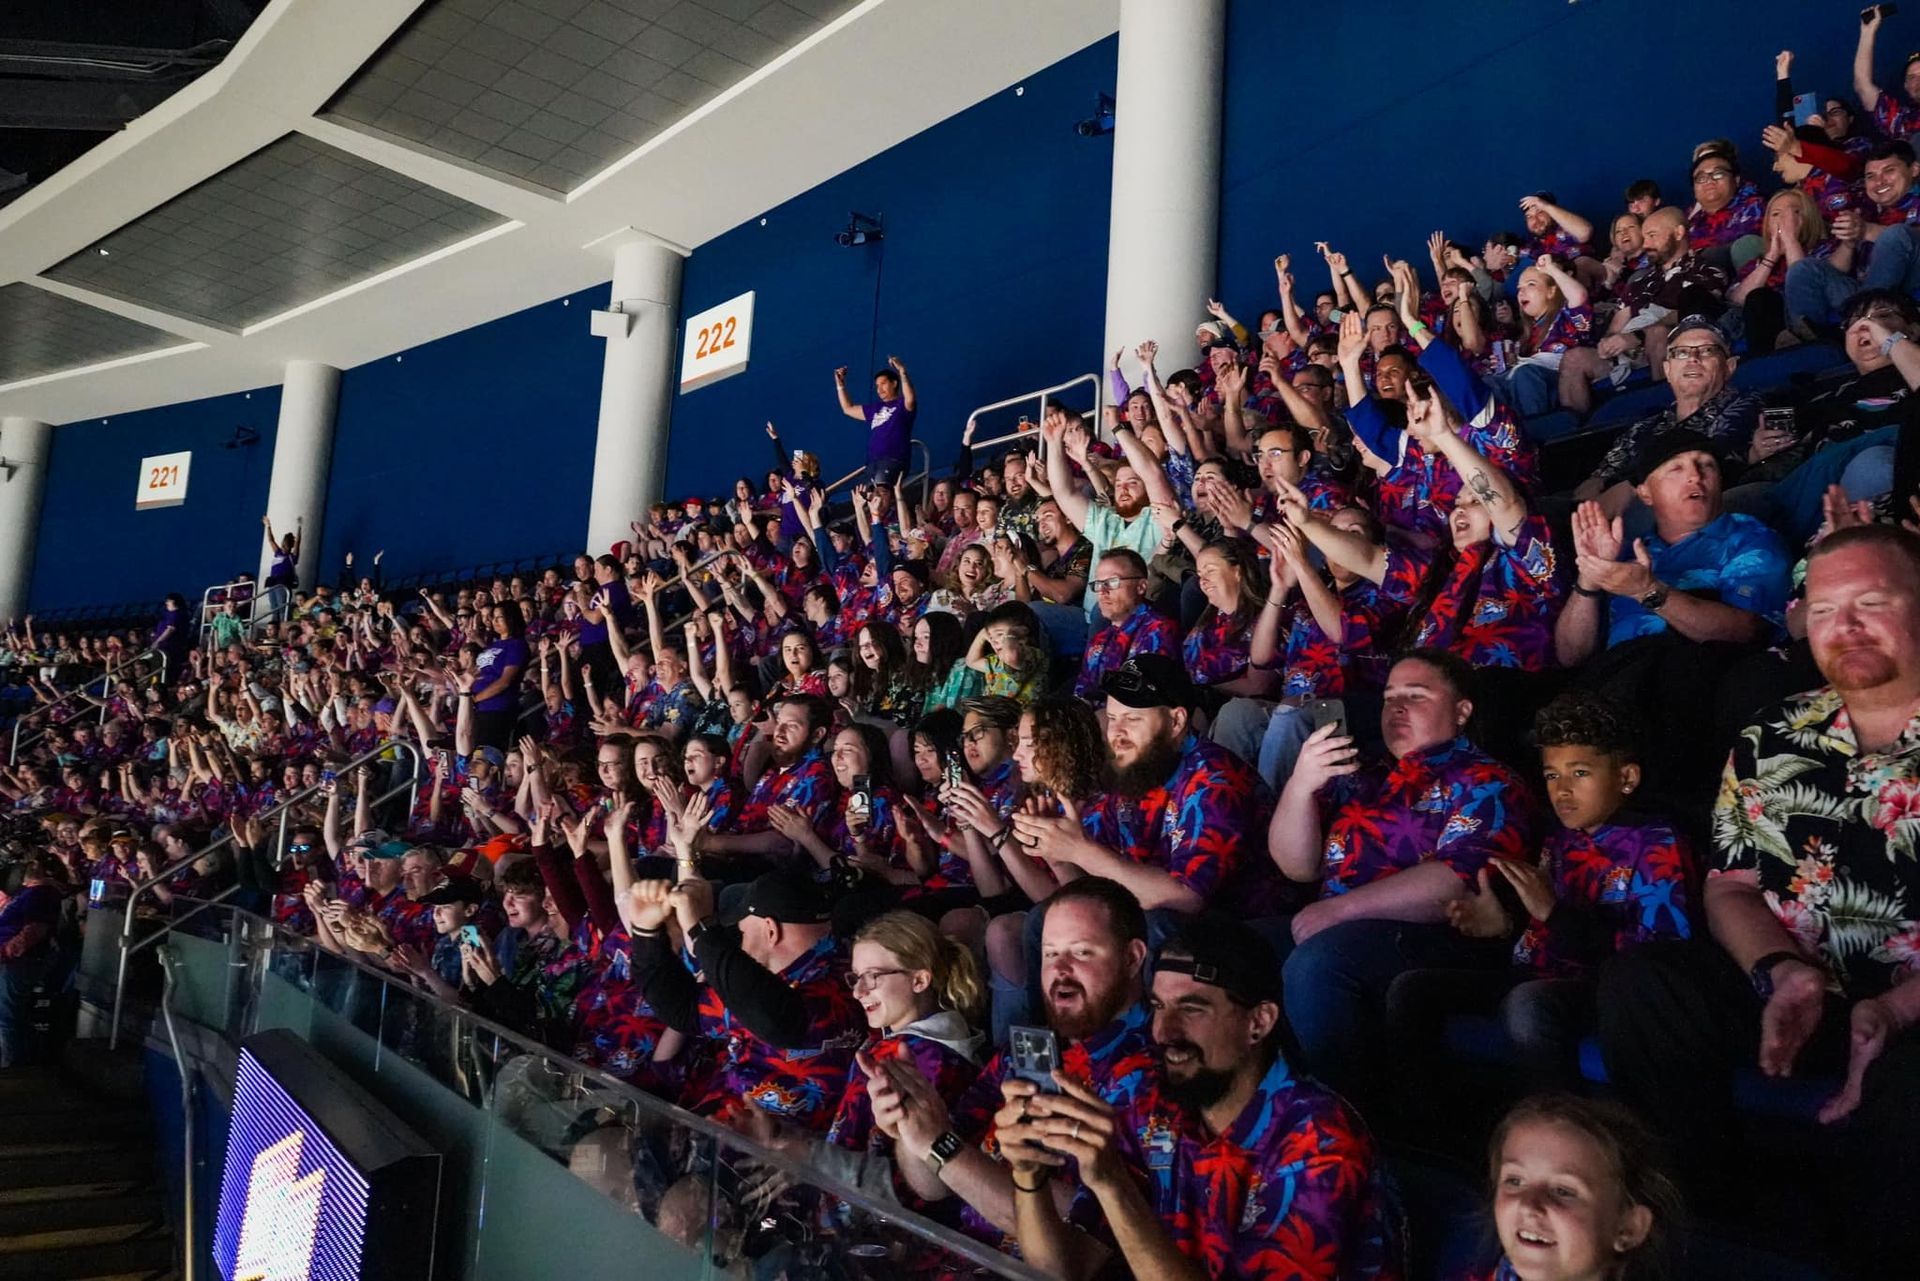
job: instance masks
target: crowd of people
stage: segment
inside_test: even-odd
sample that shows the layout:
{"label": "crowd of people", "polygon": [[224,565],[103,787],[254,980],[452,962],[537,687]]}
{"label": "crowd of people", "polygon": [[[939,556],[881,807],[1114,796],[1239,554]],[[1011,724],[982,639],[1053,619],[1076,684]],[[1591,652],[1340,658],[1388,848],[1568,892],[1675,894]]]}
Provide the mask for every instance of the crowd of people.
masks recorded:
{"label": "crowd of people", "polygon": [[[1102,414],[1055,401],[1012,442],[961,456],[918,494],[907,478],[920,398],[902,360],[889,359],[863,403],[835,370],[837,408],[867,432],[867,476],[837,505],[814,455],[767,428],[774,468],[723,497],[656,504],[621,545],[542,572],[396,598],[352,569],[262,625],[234,606],[204,644],[178,596],[148,638],[7,637],[40,736],[0,780],[0,795],[45,832],[0,920],[0,1064],[19,1052],[20,993],[47,973],[71,910],[230,892],[295,931],[1027,1260],[1053,1276],[1405,1276],[1405,1212],[1381,1150],[1408,1137],[1487,1152],[1498,1249],[1473,1276],[1532,1280],[1652,1274],[1689,1216],[1751,1221],[1755,1187],[1793,1177],[1802,1237],[1864,1276],[1900,1275],[1915,1256],[1920,1117],[1920,487],[1920,231],[1920,54],[1895,93],[1873,80],[1882,5],[1863,19],[1856,94],[1805,116],[1780,55],[1777,117],[1756,136],[1782,186],[1767,197],[1726,138],[1696,147],[1688,202],[1638,179],[1605,219],[1535,191],[1478,249],[1435,231],[1429,270],[1389,258],[1376,284],[1323,242],[1330,287],[1302,307],[1289,254],[1275,259],[1278,296],[1250,330],[1215,301],[1178,360],[1150,341],[1114,355]],[[1591,474],[1551,479],[1527,419],[1651,382],[1667,403],[1620,428]],[[1793,1174],[1751,1157],[1733,1080],[1752,1074],[1828,1081]],[[1813,343],[1836,347],[1833,376],[1759,392],[1733,382],[1737,361]],[[1453,1054],[1447,1025],[1478,1018],[1502,1045],[1496,1118],[1443,1100],[1490,1070]],[[66,700],[53,669],[96,660],[122,678]],[[298,565],[297,532],[275,543],[278,584]],[[1607,1081],[1582,1073],[1582,1043],[1596,1038]]]}

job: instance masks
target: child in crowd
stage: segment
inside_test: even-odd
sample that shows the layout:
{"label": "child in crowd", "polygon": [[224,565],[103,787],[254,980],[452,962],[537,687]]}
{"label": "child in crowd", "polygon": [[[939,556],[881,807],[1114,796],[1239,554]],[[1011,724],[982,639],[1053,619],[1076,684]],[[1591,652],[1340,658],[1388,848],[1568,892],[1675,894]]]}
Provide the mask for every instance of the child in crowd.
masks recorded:
{"label": "child in crowd", "polygon": [[1691,896],[1698,881],[1693,856],[1685,839],[1667,820],[1632,807],[1643,782],[1636,727],[1618,706],[1596,694],[1573,690],[1541,710],[1533,727],[1549,802],[1560,824],[1546,839],[1537,865],[1497,858],[1479,872],[1478,891],[1447,904],[1447,919],[1461,934],[1489,940],[1512,940],[1512,964],[1503,971],[1428,970],[1411,972],[1395,982],[1389,1000],[1393,1023],[1417,1043],[1433,1044],[1447,1015],[1493,1009],[1525,1075],[1542,1086],[1577,1082],[1576,1048],[1589,1028],[1596,975],[1601,965],[1616,952],[1653,939],[1684,939],[1691,936]]}
{"label": "child in crowd", "polygon": [[967,666],[983,675],[985,694],[1012,697],[1024,704],[1043,691],[1048,675],[1049,661],[1046,652],[1034,640],[1037,630],[1031,609],[1022,603],[1012,602],[990,612],[975,637],[967,655]]}
{"label": "child in crowd", "polygon": [[1461,1281],[1623,1281],[1662,1274],[1665,1251],[1679,1217],[1679,1194],[1655,1161],[1653,1139],[1631,1113],[1614,1105],[1562,1095],[1543,1095],[1527,1099],[1511,1110],[1497,1128],[1489,1146],[1492,1213],[1503,1255],[1494,1266],[1461,1274]]}

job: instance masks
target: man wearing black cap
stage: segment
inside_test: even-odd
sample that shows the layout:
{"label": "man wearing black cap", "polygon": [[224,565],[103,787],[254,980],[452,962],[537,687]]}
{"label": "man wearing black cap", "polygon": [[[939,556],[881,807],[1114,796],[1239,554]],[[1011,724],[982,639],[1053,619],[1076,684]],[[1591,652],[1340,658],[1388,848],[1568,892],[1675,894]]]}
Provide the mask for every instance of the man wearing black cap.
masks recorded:
{"label": "man wearing black cap", "polygon": [[1097,802],[1099,842],[1091,838],[1076,817],[1015,813],[1011,819],[1015,840],[1037,857],[1120,882],[1150,911],[1198,912],[1246,858],[1257,861],[1260,851],[1254,821],[1255,778],[1245,761],[1192,729],[1194,690],[1183,664],[1171,654],[1133,654],[1102,682],[1108,748],[1115,768],[1114,787]]}
{"label": "man wearing black cap", "polygon": [[468,877],[449,877],[418,900],[430,909],[435,937],[429,954],[413,943],[397,943],[392,951],[391,961],[412,976],[416,983],[443,1000],[457,1002],[463,976],[461,951],[462,931],[473,919],[483,898],[480,885]]}
{"label": "man wearing black cap", "polygon": [[1632,705],[1650,723],[1671,727],[1655,744],[1649,773],[1656,786],[1711,780],[1715,751],[1697,732],[1711,722],[1713,691],[1733,647],[1758,645],[1778,633],[1783,623],[1791,560],[1776,533],[1755,518],[1722,510],[1721,462],[1714,442],[1690,431],[1673,431],[1654,438],[1633,468],[1634,493],[1653,515],[1654,531],[1627,544],[1619,516],[1610,520],[1599,503],[1585,502],[1576,511],[1572,522],[1578,580],[1555,626],[1555,650],[1562,665],[1573,668],[1606,651],[1586,674],[1587,681]]}
{"label": "man wearing black cap", "polygon": [[1759,398],[1731,387],[1730,380],[1735,363],[1725,332],[1711,317],[1695,314],[1683,317],[1669,330],[1662,364],[1665,379],[1674,396],[1674,405],[1631,425],[1617,437],[1596,471],[1573,492],[1577,500],[1597,499],[1609,516],[1619,515],[1631,504],[1634,494],[1629,483],[1636,459],[1657,438],[1672,431],[1689,431],[1712,440],[1724,459],[1748,462],[1762,405]]}
{"label": "man wearing black cap", "polygon": [[1284,1052],[1278,966],[1264,939],[1239,920],[1207,913],[1163,946],[1156,962],[1151,1003],[1159,1062],[1150,1087],[1117,1108],[1062,1072],[1059,1093],[1046,1093],[1029,1081],[1009,1081],[996,1123],[1002,1152],[1011,1168],[1018,1239],[1024,1258],[1051,1276],[1089,1276],[1111,1257],[1112,1249],[1068,1226],[1047,1186],[1068,1157],[1078,1163],[1076,1202],[1084,1212],[1093,1200],[1133,1276],[1179,1277],[1201,1266],[1209,1276],[1399,1276],[1399,1252],[1370,1137],[1360,1119],[1337,1095],[1296,1075]]}
{"label": "man wearing black cap", "polygon": [[[809,1131],[824,1132],[834,1116],[855,1051],[865,1036],[865,1020],[847,985],[848,957],[830,925],[832,903],[815,883],[798,871],[773,871],[756,878],[725,919],[717,914],[714,885],[704,880],[642,881],[632,887],[629,912],[634,980],[652,1010],[669,1027],[695,1038],[697,1047],[680,1101],[695,1112],[725,1114],[744,1105],[761,1109]],[[683,964],[665,927],[669,915],[677,919],[704,982]],[[690,841],[679,846],[684,859],[693,856]]]}

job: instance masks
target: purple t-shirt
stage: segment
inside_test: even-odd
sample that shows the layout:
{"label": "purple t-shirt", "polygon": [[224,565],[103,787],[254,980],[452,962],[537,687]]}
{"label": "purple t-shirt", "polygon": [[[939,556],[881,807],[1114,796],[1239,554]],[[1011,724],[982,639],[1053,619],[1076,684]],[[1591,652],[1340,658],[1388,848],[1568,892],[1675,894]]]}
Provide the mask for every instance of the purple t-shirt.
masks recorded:
{"label": "purple t-shirt", "polygon": [[[153,643],[170,651],[174,651],[186,648],[188,643],[184,611],[177,609],[163,609],[153,634]],[[167,634],[165,641],[160,640],[163,634]]]}
{"label": "purple t-shirt", "polygon": [[609,621],[623,628],[631,624],[633,611],[630,595],[623,579],[617,578],[596,588],[595,595],[604,595],[606,600],[606,618],[597,623],[583,618],[578,636],[583,646],[607,642],[607,629]]}
{"label": "purple t-shirt", "polygon": [[906,407],[903,397],[895,400],[871,402],[863,405],[862,410],[869,429],[868,461],[870,466],[885,463],[891,463],[904,468],[909,460],[911,435],[917,412]]}
{"label": "purple t-shirt", "polygon": [[[475,691],[482,689],[498,680],[510,668],[516,668],[524,674],[529,657],[529,651],[524,639],[507,638],[495,641],[478,655],[475,661]],[[517,706],[518,691],[517,681],[493,696],[475,699],[475,711],[487,713],[511,710]]]}

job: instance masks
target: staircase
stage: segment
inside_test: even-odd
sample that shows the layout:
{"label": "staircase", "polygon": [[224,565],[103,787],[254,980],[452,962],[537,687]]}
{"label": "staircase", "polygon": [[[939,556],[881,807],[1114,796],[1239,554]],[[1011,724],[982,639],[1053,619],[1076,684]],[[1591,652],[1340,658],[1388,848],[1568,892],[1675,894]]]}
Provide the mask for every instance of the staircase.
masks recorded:
{"label": "staircase", "polygon": [[104,1041],[70,1041],[56,1065],[0,1069],[0,1277],[15,1281],[156,1281],[177,1277],[174,1242],[148,1118],[139,1057],[108,1055]]}

